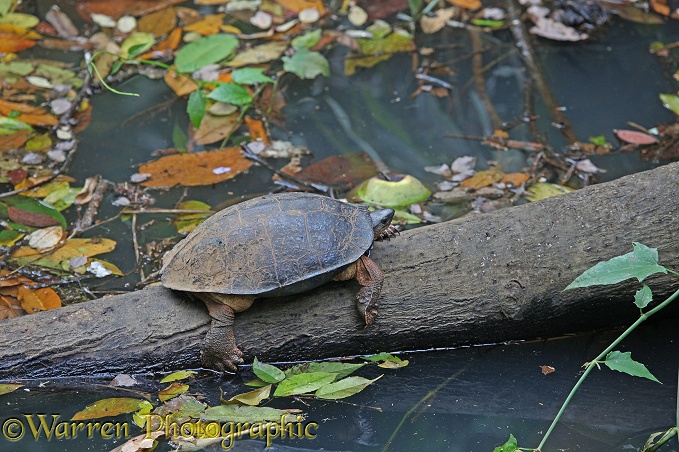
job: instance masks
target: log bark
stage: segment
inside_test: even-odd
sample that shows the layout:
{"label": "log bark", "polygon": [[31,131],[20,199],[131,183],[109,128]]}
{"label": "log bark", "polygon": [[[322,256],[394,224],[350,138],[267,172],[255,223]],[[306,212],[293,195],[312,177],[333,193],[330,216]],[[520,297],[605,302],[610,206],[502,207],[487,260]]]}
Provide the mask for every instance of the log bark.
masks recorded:
{"label": "log bark", "polygon": [[[575,277],[598,262],[630,251],[635,240],[658,249],[662,265],[679,269],[679,162],[543,201],[407,231],[391,241],[376,243],[371,255],[385,273],[379,317],[374,325],[365,328],[355,308],[354,299],[358,286],[354,282],[332,283],[300,296],[256,301],[251,309],[236,316],[235,334],[248,363],[256,356],[265,361],[303,360],[385,351],[424,349],[554,336],[626,324],[638,318],[638,310],[631,301],[639,283],[634,282],[561,292]],[[4,321],[0,325],[0,379],[150,372],[199,366],[199,347],[210,320],[203,305],[157,285],[143,290]],[[678,287],[671,276],[657,276],[644,281],[653,289],[656,302]]]}

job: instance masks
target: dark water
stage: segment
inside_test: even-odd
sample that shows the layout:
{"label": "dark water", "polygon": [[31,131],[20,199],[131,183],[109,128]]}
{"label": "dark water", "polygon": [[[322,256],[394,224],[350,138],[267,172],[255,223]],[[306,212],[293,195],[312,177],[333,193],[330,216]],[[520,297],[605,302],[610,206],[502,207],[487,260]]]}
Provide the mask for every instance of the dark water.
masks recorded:
{"label": "dark water", "polygon": [[[597,355],[617,335],[617,331],[542,342],[404,354],[411,366],[397,370],[369,369],[363,376],[386,375],[376,384],[349,400],[352,404],[315,402],[308,406],[291,400],[277,406],[302,408],[318,426],[316,439],[277,442],[274,450],[490,451],[513,433],[525,447],[535,447],[580,373],[582,364]],[[337,75],[307,83],[295,82],[287,89],[286,125],[273,130],[275,137],[312,148],[316,159],[339,153],[367,150],[366,143],[393,171],[413,174],[432,184],[437,180],[422,167],[449,162],[462,155],[476,155],[482,170],[489,160],[500,160],[507,170],[517,170],[529,164],[526,155],[517,151],[498,152],[473,141],[446,138],[446,134],[482,135],[493,131],[470,82],[469,61],[453,65],[454,74],[445,80],[454,84],[452,98],[440,99],[425,95],[409,98],[416,88],[409,55],[398,55],[374,68],[348,78]],[[648,127],[673,120],[673,115],[662,107],[657,94],[677,91],[661,71],[661,65],[647,50],[652,40],[667,42],[679,39],[677,23],[647,27],[615,20],[587,43],[564,44],[539,41],[537,52],[546,77],[581,141],[602,134],[613,142],[612,130],[633,121]],[[594,372],[575,399],[545,450],[622,451],[637,450],[650,432],[664,429],[676,422],[677,334],[672,321],[643,328],[619,347],[647,365],[663,385],[610,371]],[[103,93],[93,98],[93,122],[82,136],[71,174],[80,180],[97,173],[114,182],[124,182],[155,150],[171,148],[173,127],[186,128],[185,106],[163,84],[136,77],[117,88],[140,93],[138,99]],[[92,385],[90,381],[28,382],[27,389],[0,397],[0,421],[4,427],[16,417],[26,429],[24,437],[16,442],[0,437],[0,451],[77,450],[107,450],[122,441],[83,437],[33,440],[25,415],[56,414],[62,422],[98,398],[130,395]],[[502,119],[510,122],[522,113],[520,90],[527,76],[510,44],[489,52],[504,59],[490,70],[487,89]],[[269,173],[258,168],[218,186],[189,189],[187,199],[200,199],[214,205],[235,196],[272,190]],[[106,257],[127,273],[134,270],[129,223],[112,222],[96,230],[95,235],[117,238],[118,249]],[[607,180],[654,166],[635,155],[595,157],[595,163],[608,171],[600,180]],[[440,46],[440,60],[454,60],[470,48],[464,31],[448,29],[427,45]],[[204,394],[212,405],[219,402],[219,387],[228,393],[245,392],[241,379],[225,380],[202,377],[191,389]],[[538,102],[540,128],[557,150],[564,143],[559,131],[551,126],[548,112]],[[140,231],[140,242],[168,236],[170,229],[165,222],[161,227]],[[342,74],[343,52],[339,50],[329,54],[333,74]],[[180,192],[158,195],[157,207],[172,207]],[[237,443],[233,450],[260,450],[262,443]],[[128,423],[132,436],[138,432],[127,415],[114,420]],[[542,376],[540,365],[554,366],[557,372]],[[118,211],[105,202],[102,218]],[[157,383],[146,382],[142,390],[157,391]],[[679,450],[675,442],[661,450]],[[137,281],[128,278],[127,289]]]}

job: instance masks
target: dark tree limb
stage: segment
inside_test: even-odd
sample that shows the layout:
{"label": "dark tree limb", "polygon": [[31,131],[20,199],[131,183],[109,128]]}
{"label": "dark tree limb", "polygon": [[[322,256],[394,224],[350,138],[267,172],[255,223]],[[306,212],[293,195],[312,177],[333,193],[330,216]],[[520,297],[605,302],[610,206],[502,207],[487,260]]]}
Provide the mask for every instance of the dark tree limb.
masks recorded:
{"label": "dark tree limb", "polygon": [[[376,324],[366,327],[353,306],[358,285],[350,282],[332,283],[294,299],[258,300],[249,310],[236,316],[235,335],[248,363],[254,356],[267,361],[301,360],[382,351],[408,350],[553,336],[627,324],[639,316],[632,302],[634,292],[640,285],[634,282],[561,292],[579,274],[600,261],[629,252],[635,240],[658,249],[662,265],[679,269],[679,162],[543,201],[404,232],[393,240],[376,244],[371,256],[386,275]],[[203,305],[158,286],[139,291],[0,322],[0,378],[43,377],[165,370],[199,366],[199,347],[210,320]],[[679,286],[671,275],[646,279],[657,303]]]}

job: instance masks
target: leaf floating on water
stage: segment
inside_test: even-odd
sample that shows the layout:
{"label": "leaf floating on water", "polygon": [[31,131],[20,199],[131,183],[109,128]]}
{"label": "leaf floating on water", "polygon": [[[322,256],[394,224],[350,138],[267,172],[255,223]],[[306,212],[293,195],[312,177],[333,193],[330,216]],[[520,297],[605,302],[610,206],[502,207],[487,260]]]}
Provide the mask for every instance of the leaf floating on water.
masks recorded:
{"label": "leaf floating on water", "polygon": [[141,405],[148,402],[142,399],[126,398],[106,398],[93,403],[88,406],[74,415],[70,420],[85,420],[116,416],[120,414],[132,413],[138,410]]}
{"label": "leaf floating on water", "polygon": [[232,397],[224,403],[229,404],[242,404],[246,405],[253,406],[259,405],[260,402],[268,398],[270,394],[272,387],[271,383],[269,385],[244,393],[236,395]]}
{"label": "leaf floating on water", "polygon": [[285,416],[291,413],[299,413],[301,410],[291,409],[284,410],[267,407],[246,406],[229,404],[206,408],[203,419],[209,421],[238,422],[243,423],[248,422],[250,423],[268,421],[280,421],[282,416]]}
{"label": "leaf floating on water", "polygon": [[[252,163],[242,156],[240,149],[235,147],[212,151],[206,151],[191,153],[169,155],[156,160],[140,165],[139,172],[151,174],[151,178],[140,184],[149,187],[172,187],[178,185],[188,186],[211,185],[230,179],[248,169]],[[221,174],[215,174],[214,169],[220,167],[229,167],[231,171]]]}
{"label": "leaf floating on water", "polygon": [[36,45],[36,40],[41,38],[41,35],[25,28],[10,24],[0,24],[0,53],[14,53],[31,48]]}
{"label": "leaf floating on water", "polygon": [[211,64],[219,62],[229,56],[238,45],[238,39],[231,35],[225,34],[214,34],[190,43],[183,47],[177,54],[174,62],[178,72],[192,72]]}
{"label": "leaf floating on water", "polygon": [[10,393],[24,386],[25,385],[17,384],[0,384],[0,395],[2,395]]}
{"label": "leaf floating on water", "polygon": [[555,372],[555,368],[551,366],[545,365],[543,365],[541,366],[540,367],[543,374],[543,375],[547,375],[552,373]]}
{"label": "leaf floating on water", "polygon": [[258,378],[267,383],[277,383],[281,381],[285,378],[285,373],[276,367],[272,365],[258,361],[255,356],[253,363],[253,371]]}
{"label": "leaf floating on water", "polygon": [[653,144],[657,142],[657,138],[654,136],[643,132],[631,130],[615,130],[614,132],[619,139],[625,142],[638,145],[646,145]]}
{"label": "leaf floating on water", "polygon": [[189,385],[180,383],[176,381],[171,383],[171,385],[164,389],[159,392],[158,396],[161,402],[164,402],[180,395],[184,393],[189,390]]}
{"label": "leaf floating on water", "polygon": [[302,79],[312,79],[320,75],[330,77],[330,67],[326,58],[318,52],[310,51],[305,48],[300,48],[290,57],[284,56],[282,59],[284,63],[284,70],[293,73]]}
{"label": "leaf floating on water", "polygon": [[279,397],[309,393],[317,390],[322,387],[327,385],[335,380],[338,375],[334,373],[324,372],[308,372],[310,373],[305,373],[293,375],[280,382],[274,392],[274,396],[279,396]]}
{"label": "leaf floating on water", "polygon": [[281,57],[289,45],[284,42],[274,41],[268,43],[253,47],[238,53],[233,59],[225,63],[226,66],[233,67],[239,67],[270,62]]}
{"label": "leaf floating on water", "polygon": [[361,391],[371,384],[380,379],[384,375],[381,375],[374,379],[370,380],[363,377],[356,376],[352,376],[324,386],[316,391],[315,396],[322,399],[329,399],[333,400],[345,398],[355,394]]}
{"label": "leaf floating on water", "polygon": [[202,210],[206,213],[180,213],[173,222],[179,233],[186,234],[190,232],[194,229],[212,214],[211,207],[207,204],[200,201],[192,200],[180,202],[177,208],[183,210]]}

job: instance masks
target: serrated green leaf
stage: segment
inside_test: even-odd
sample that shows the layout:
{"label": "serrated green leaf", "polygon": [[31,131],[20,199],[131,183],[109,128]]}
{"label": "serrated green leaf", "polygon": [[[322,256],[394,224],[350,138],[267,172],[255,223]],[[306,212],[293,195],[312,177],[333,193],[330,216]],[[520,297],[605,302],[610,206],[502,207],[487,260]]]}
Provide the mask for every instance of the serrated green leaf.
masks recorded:
{"label": "serrated green leaf", "polygon": [[366,387],[381,378],[384,375],[381,375],[374,379],[370,380],[363,377],[355,376],[348,377],[333,383],[323,386],[316,391],[315,396],[322,399],[339,399],[348,397],[361,391]]}
{"label": "serrated green leaf", "polygon": [[243,105],[251,103],[253,99],[246,89],[242,86],[236,83],[227,82],[221,84],[208,95],[207,97],[213,100],[220,102],[228,103],[236,105]]}
{"label": "serrated green leaf", "polygon": [[285,374],[283,371],[272,365],[260,362],[259,362],[255,356],[253,363],[253,371],[258,378],[267,383],[277,383],[285,379]]}
{"label": "serrated green leaf", "polygon": [[206,106],[207,101],[202,91],[199,89],[192,92],[189,96],[187,104],[187,113],[191,122],[195,129],[198,129],[200,125],[205,114]]}
{"label": "serrated green leaf", "polygon": [[641,377],[660,383],[660,381],[650,373],[644,364],[634,361],[631,357],[631,352],[622,353],[618,351],[611,351],[606,357],[604,364],[612,370],[614,370],[634,376]]}
{"label": "serrated green leaf", "polygon": [[336,379],[344,378],[364,366],[365,366],[365,363],[356,364],[352,363],[332,362],[312,362],[310,363],[305,363],[297,365],[285,371],[286,376],[290,377],[290,376],[303,373],[318,372],[336,373]]}
{"label": "serrated green leaf", "polygon": [[599,263],[587,270],[579,276],[571,283],[564,290],[597,285],[608,285],[615,284],[630,278],[637,278],[640,283],[647,277],[656,273],[667,273],[667,269],[658,264],[658,253],[656,248],[650,248],[638,242],[634,242],[634,247],[633,251],[624,255],[615,257],[607,261]]}
{"label": "serrated green leaf", "polygon": [[272,83],[275,81],[271,78],[263,74],[264,68],[242,68],[233,70],[231,74],[234,82],[241,84],[247,85],[259,83]]}
{"label": "serrated green leaf", "polygon": [[304,373],[291,376],[279,383],[273,395],[281,397],[312,392],[334,381],[336,377],[336,373],[320,372],[312,372],[308,373]]}
{"label": "serrated green leaf", "polygon": [[244,393],[236,395],[232,397],[223,403],[228,404],[243,404],[247,405],[254,406],[258,405],[261,401],[266,399],[269,397],[272,387],[271,383],[263,387]]}
{"label": "serrated green leaf", "polygon": [[174,372],[166,376],[160,380],[160,383],[166,383],[170,382],[183,380],[197,374],[197,372],[192,370],[182,370],[180,371]]}
{"label": "serrated green leaf", "polygon": [[321,53],[310,51],[305,48],[299,48],[294,55],[281,57],[284,63],[284,70],[288,72],[293,73],[302,79],[312,79],[320,75],[328,77],[330,74],[330,68],[327,60]]}
{"label": "serrated green leaf", "polygon": [[641,309],[645,308],[652,300],[652,292],[650,288],[645,284],[642,288],[635,293],[635,305]]}
{"label": "serrated green leaf", "polygon": [[228,57],[238,45],[238,39],[233,36],[225,34],[215,34],[197,40],[190,43],[183,47],[177,54],[175,61],[176,70],[181,73],[194,71],[202,68],[210,64],[216,63]]}
{"label": "serrated green leaf", "polygon": [[494,448],[493,452],[513,452],[517,450],[518,448],[518,444],[516,439],[511,433],[510,436],[508,440],[503,444]]}

